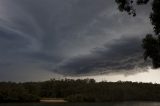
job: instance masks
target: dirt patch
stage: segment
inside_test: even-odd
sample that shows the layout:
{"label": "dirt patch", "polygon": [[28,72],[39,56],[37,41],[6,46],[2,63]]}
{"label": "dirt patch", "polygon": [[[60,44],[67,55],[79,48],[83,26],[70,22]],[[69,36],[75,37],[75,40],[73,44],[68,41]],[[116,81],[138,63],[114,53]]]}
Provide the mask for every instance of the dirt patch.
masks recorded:
{"label": "dirt patch", "polygon": [[46,103],[66,103],[67,101],[62,98],[43,98],[39,101],[41,102]]}

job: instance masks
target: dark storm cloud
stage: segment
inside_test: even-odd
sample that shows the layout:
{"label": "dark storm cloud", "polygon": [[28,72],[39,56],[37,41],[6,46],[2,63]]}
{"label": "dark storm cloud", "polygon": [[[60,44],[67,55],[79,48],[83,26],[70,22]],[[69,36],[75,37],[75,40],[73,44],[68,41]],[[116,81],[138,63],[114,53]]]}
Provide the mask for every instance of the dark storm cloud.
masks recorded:
{"label": "dark storm cloud", "polygon": [[[89,54],[87,55],[77,57],[70,60],[61,65],[58,70],[61,70],[62,72],[63,73],[71,75],[89,74],[98,73],[96,74],[107,73],[117,73],[115,72],[122,73],[133,73],[128,71],[132,71],[137,68],[140,68],[141,70],[149,65],[148,63],[143,60],[143,51],[141,47],[141,39],[139,38],[124,38],[126,37],[119,39],[114,41],[110,44],[106,44],[103,48],[97,48]],[[139,70],[136,71],[139,72]]]}
{"label": "dark storm cloud", "polygon": [[[24,76],[28,73],[30,76],[33,72],[33,76],[38,74],[42,75],[42,70],[47,73],[55,73],[67,74],[69,75],[73,73],[78,74],[92,73],[96,71],[101,72],[109,72],[106,70],[113,70],[112,72],[130,69],[133,69],[137,65],[141,67],[142,61],[142,55],[140,47],[141,42],[140,39],[147,33],[152,31],[149,21],[148,17],[150,8],[146,7],[141,8],[146,11],[140,11],[138,17],[133,18],[123,13],[118,13],[117,6],[113,0],[13,0],[0,0],[0,67],[0,80],[3,79],[3,80],[12,77],[8,74],[11,73],[13,78],[17,79],[17,72],[19,76]],[[128,38],[123,39],[125,34]],[[117,41],[115,39],[121,39]],[[131,42],[134,44],[133,46]]]}

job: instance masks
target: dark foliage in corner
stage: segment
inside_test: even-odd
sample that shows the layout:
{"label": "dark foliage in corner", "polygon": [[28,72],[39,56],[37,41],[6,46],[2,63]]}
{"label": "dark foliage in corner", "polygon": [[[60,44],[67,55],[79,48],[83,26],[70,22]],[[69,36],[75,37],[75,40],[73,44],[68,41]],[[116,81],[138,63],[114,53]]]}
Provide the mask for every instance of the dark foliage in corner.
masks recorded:
{"label": "dark foliage in corner", "polygon": [[[147,34],[145,38],[143,40],[143,44],[142,44],[144,51],[144,57],[145,61],[148,57],[152,60],[153,68],[160,68],[160,0],[153,0],[152,5],[152,11],[150,15],[150,20],[153,26],[155,36],[154,34],[154,36],[151,34]],[[133,4],[142,5],[146,4],[150,1],[152,0],[115,0],[118,5],[119,10],[123,12],[124,11],[125,11],[130,15],[136,16],[136,12]],[[134,3],[135,2],[137,3]]]}

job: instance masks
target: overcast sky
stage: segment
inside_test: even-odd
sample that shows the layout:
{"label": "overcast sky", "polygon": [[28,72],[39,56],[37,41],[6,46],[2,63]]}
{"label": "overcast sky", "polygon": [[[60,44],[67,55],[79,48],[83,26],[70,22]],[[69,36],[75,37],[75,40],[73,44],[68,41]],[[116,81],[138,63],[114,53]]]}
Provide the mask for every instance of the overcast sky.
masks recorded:
{"label": "overcast sky", "polygon": [[27,81],[44,80],[52,78],[57,78],[65,76],[70,77],[77,77],[101,75],[110,75],[114,74],[129,75],[131,76],[143,72],[147,72],[148,63],[143,61],[143,50],[141,47],[142,42],[141,41],[146,34],[152,32],[152,27],[148,18],[151,10],[150,5],[137,7],[137,16],[134,18],[126,13],[120,13],[114,0],[0,0],[0,81]]}

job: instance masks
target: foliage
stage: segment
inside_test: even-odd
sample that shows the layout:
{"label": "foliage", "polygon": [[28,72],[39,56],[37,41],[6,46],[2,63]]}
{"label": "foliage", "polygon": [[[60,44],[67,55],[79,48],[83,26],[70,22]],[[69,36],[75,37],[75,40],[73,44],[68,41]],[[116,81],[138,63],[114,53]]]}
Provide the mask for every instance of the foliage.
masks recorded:
{"label": "foliage", "polygon": [[[35,102],[39,101],[39,99],[38,95],[34,95],[34,93],[30,93],[27,89],[25,89],[24,85],[20,83],[19,84],[15,83],[7,82],[1,82],[0,85],[0,102]],[[33,90],[33,87],[32,88]]]}
{"label": "foliage", "polygon": [[132,1],[134,0],[115,0],[118,5],[119,10],[123,12],[124,11],[125,11],[130,15],[136,16],[136,12],[133,4],[134,4],[135,1],[137,2],[135,4],[139,5],[143,5],[148,3],[149,1],[153,1],[152,6],[152,11],[150,15],[150,19],[153,26],[154,31],[155,35],[154,36],[151,34],[147,34],[145,38],[143,40],[143,44],[142,44],[144,51],[144,57],[145,61],[148,57],[151,59],[152,59],[153,68],[160,68],[160,0],[136,0]]}
{"label": "foliage", "polygon": [[160,55],[160,37],[154,37],[153,35],[149,34],[148,33],[144,39],[143,38],[143,42],[142,47],[145,49],[144,56],[145,61],[148,57],[151,58],[152,58],[153,67],[155,68],[159,68],[160,66],[160,57],[159,59]]}
{"label": "foliage", "polygon": [[147,83],[119,82],[96,82],[92,79],[88,79],[80,80],[81,79],[75,80],[69,79],[61,80],[57,80],[53,79],[51,80],[42,82],[38,82],[32,83],[34,82],[21,83],[1,82],[0,85],[0,102],[37,102],[42,98],[65,98],[67,101],[72,102],[99,102],[118,101],[160,101],[160,85],[156,84]]}
{"label": "foliage", "polygon": [[125,11],[130,15],[136,16],[136,10],[133,5],[135,4],[135,1],[136,1],[136,4],[139,5],[143,5],[148,3],[149,1],[149,0],[115,0],[118,5],[118,9],[122,12]]}

